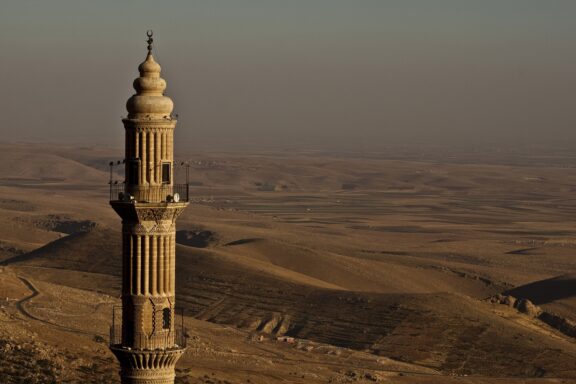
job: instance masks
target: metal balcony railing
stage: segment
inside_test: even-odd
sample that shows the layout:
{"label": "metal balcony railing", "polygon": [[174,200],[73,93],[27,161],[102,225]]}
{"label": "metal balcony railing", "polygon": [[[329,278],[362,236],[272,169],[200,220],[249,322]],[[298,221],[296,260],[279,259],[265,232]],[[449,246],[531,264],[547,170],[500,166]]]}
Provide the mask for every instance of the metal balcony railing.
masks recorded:
{"label": "metal balcony railing", "polygon": [[150,350],[168,348],[185,348],[187,345],[187,328],[182,326],[175,326],[174,330],[170,332],[170,331],[161,330],[156,333],[148,334],[140,333],[133,335],[133,339],[129,342],[122,339],[122,325],[114,325],[110,327],[110,346],[117,347],[129,347],[133,349],[143,349]]}
{"label": "metal balcony railing", "polygon": [[110,183],[110,201],[127,201],[150,202],[177,202],[176,200],[183,202],[189,202],[189,184],[162,185],[154,186],[147,186],[127,185],[123,183],[113,184],[115,183]]}
{"label": "metal balcony railing", "polygon": [[131,331],[129,335],[127,330],[125,330],[126,334],[123,337],[123,329],[121,317],[121,305],[114,308],[112,325],[110,327],[110,337],[109,342],[110,346],[120,348],[125,347],[129,347],[133,349],[151,350],[169,348],[185,348],[187,345],[187,329],[184,325],[183,320],[183,310],[178,310],[179,313],[175,315],[173,326],[169,329],[159,329],[150,333]]}

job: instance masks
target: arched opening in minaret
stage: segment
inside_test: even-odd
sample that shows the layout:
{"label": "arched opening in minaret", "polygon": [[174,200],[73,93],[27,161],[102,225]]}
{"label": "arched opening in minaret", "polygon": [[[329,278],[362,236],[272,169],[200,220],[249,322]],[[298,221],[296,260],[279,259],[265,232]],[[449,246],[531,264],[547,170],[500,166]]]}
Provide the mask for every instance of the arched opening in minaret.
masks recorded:
{"label": "arched opening in minaret", "polygon": [[139,184],[139,167],[140,169],[139,159],[134,159],[136,160],[131,160],[128,165],[127,180],[128,184]]}
{"label": "arched opening in minaret", "polygon": [[171,316],[171,312],[170,308],[166,308],[164,309],[163,310],[163,319],[162,323],[163,329],[170,329]]}
{"label": "arched opening in minaret", "polygon": [[162,166],[162,183],[165,184],[170,184],[171,180],[171,164],[169,163],[163,163]]}

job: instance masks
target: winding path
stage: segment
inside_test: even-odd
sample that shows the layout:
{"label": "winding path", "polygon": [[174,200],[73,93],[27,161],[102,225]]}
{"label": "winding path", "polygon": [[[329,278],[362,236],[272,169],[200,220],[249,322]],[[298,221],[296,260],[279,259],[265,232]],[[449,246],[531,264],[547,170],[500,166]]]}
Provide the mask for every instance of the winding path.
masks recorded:
{"label": "winding path", "polygon": [[58,328],[66,331],[93,336],[95,335],[104,336],[108,336],[102,334],[90,332],[85,331],[80,329],[68,327],[55,323],[49,321],[38,317],[33,314],[26,308],[25,303],[36,297],[42,293],[26,278],[21,276],[17,276],[27,288],[32,292],[30,295],[23,298],[17,301],[15,305],[21,314],[30,319],[41,322],[50,326]]}

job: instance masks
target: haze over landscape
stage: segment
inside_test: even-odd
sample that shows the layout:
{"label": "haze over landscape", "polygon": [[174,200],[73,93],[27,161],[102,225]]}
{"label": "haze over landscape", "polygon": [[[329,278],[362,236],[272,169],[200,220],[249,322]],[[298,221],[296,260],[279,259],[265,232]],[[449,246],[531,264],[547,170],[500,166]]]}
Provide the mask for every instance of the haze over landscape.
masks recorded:
{"label": "haze over landscape", "polygon": [[576,46],[575,3],[569,0],[464,1],[456,0],[319,0],[271,1],[263,0],[167,1],[4,1],[0,15],[0,45],[3,50],[0,103],[4,121],[2,131],[4,140],[107,145],[117,146],[123,140],[118,118],[125,114],[124,103],[132,91],[129,81],[134,75],[133,59],[141,56],[142,29],[156,30],[157,54],[169,85],[167,93],[177,101],[175,111],[180,117],[179,142],[192,149],[305,148],[365,149],[387,144],[486,145],[525,145],[542,144],[565,145],[576,140],[576,117],[572,102],[575,85]]}
{"label": "haze over landscape", "polygon": [[[299,383],[488,384],[576,383],[576,115],[573,108],[576,60],[576,3],[571,1],[323,0],[98,1],[5,1],[0,8],[1,83],[0,198],[0,382],[5,384],[120,383],[119,364],[109,347],[121,301],[125,227],[109,203],[166,206],[179,203],[171,195],[162,200],[125,201],[117,192],[135,178],[126,174],[123,121],[138,65],[146,58],[145,29],[154,29],[154,52],[179,117],[175,131],[173,172],[168,184],[189,183],[191,204],[178,219],[176,233],[176,304],[187,348],[176,366],[176,384]],[[162,138],[148,140],[148,151],[169,152]],[[145,83],[141,76],[139,86],[162,89],[162,82]],[[170,116],[162,116],[154,124],[176,124]],[[133,120],[144,130],[147,120]]]}

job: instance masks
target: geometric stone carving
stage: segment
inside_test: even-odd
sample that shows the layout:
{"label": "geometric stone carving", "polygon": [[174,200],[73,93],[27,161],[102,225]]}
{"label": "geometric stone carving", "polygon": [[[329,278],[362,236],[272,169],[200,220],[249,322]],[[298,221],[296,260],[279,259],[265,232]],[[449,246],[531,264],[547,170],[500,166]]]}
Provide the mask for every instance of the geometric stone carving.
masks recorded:
{"label": "geometric stone carving", "polygon": [[121,368],[120,374],[122,379],[122,384],[173,384],[175,377],[174,369],[177,362],[184,352],[184,349],[160,350],[149,351],[141,350],[128,350],[111,346],[111,350],[120,362]]}

